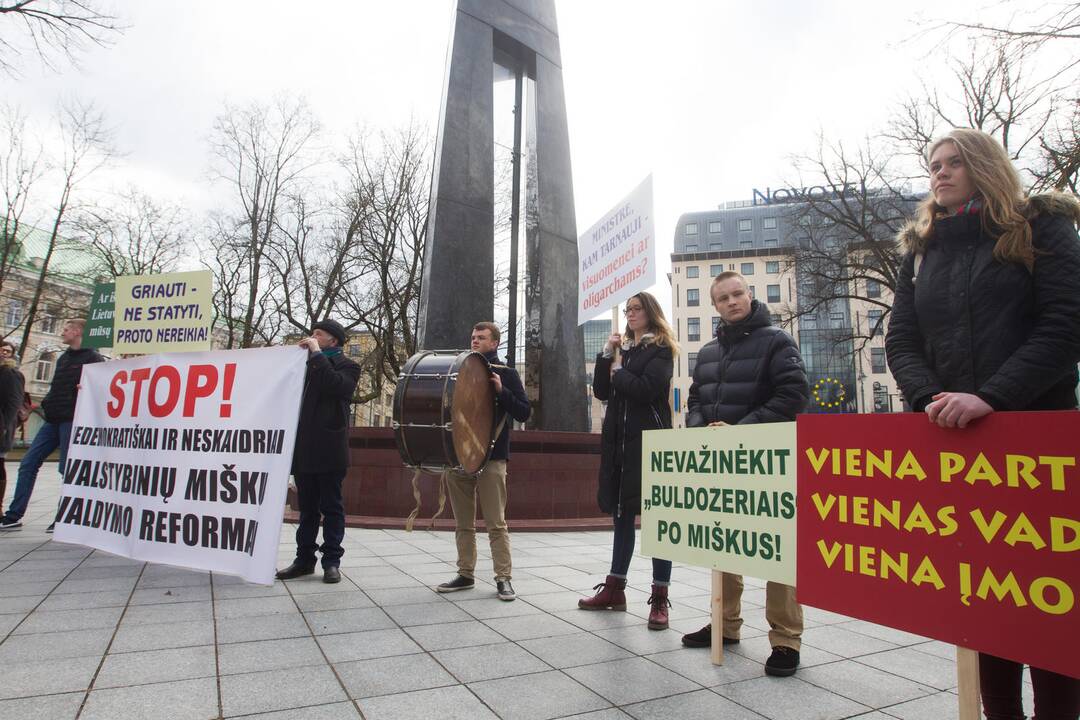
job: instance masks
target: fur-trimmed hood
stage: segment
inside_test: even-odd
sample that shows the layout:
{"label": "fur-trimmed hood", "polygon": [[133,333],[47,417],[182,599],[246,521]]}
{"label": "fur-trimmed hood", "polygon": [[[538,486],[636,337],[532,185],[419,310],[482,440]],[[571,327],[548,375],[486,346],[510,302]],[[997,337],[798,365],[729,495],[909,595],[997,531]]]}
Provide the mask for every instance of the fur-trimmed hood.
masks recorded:
{"label": "fur-trimmed hood", "polygon": [[[1050,192],[1030,196],[1027,200],[1023,212],[1029,221],[1041,214],[1061,215],[1070,218],[1074,224],[1080,224],[1080,201],[1074,195],[1058,192]],[[926,241],[920,237],[915,221],[908,221],[897,234],[897,242],[903,252],[924,252]]]}

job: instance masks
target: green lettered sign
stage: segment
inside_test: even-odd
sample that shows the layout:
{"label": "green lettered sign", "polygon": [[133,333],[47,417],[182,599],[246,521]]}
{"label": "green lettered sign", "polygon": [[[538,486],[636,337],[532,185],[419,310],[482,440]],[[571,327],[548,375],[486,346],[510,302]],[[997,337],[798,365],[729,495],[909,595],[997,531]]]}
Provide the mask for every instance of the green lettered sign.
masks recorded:
{"label": "green lettered sign", "polygon": [[791,585],[796,585],[796,426],[795,422],[645,432],[643,436],[642,481],[642,554]]}
{"label": "green lettered sign", "polygon": [[115,307],[115,283],[97,283],[94,288],[82,339],[82,346],[94,348],[109,348],[113,346],[114,315]]}

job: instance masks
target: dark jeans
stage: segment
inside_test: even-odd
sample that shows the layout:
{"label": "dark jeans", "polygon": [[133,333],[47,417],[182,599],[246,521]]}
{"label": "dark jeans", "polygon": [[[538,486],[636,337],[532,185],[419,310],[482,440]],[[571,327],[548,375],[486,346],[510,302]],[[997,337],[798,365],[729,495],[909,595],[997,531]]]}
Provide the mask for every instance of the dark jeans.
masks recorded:
{"label": "dark jeans", "polygon": [[[322,550],[322,568],[337,567],[344,552],[341,544],[344,538],[345,520],[342,496],[342,484],[346,470],[324,473],[303,473],[295,475],[300,512],[299,525],[296,534],[297,550],[296,561],[305,565],[315,566],[316,551]],[[321,514],[324,540],[321,549],[317,542]]]}
{"label": "dark jeans", "polygon": [[10,520],[19,520],[25,514],[36,480],[39,469],[49,454],[59,447],[59,468],[62,473],[65,465],[72,422],[53,423],[45,422],[38,431],[20,464],[13,498],[4,517]]}
{"label": "dark jeans", "polygon": [[[1022,704],[1022,664],[980,652],[979,659],[981,694],[986,720],[1025,720]],[[1034,720],[1076,720],[1080,711],[1080,680],[1031,666],[1030,670],[1034,695]]]}
{"label": "dark jeans", "polygon": [[[626,576],[633,556],[635,544],[635,521],[636,517],[633,513],[625,512],[620,516],[613,516],[614,528],[614,536],[611,574],[616,575]],[[653,582],[669,583],[673,566],[671,561],[653,558]]]}

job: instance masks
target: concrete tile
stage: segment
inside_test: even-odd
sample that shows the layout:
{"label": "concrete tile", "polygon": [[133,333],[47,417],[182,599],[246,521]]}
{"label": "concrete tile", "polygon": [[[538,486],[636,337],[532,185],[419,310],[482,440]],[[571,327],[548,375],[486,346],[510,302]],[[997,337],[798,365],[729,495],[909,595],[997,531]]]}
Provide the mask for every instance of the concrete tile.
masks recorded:
{"label": "concrete tile", "polygon": [[566,635],[520,641],[520,645],[553,667],[559,669],[632,657],[631,653],[624,649],[590,633],[580,633],[572,635]]}
{"label": "concrete tile", "polygon": [[773,720],[837,720],[868,711],[872,709],[805,682],[796,677],[778,678],[766,676],[719,686],[712,691]]}
{"label": "concrete tile", "polygon": [[335,610],[373,607],[377,604],[362,591],[357,590],[349,592],[327,593],[303,595],[294,598],[295,604],[304,612]]}
{"label": "concrete tile", "polygon": [[227,675],[315,665],[324,665],[326,661],[314,639],[310,637],[295,638],[224,644],[218,648],[218,662],[221,675]]}
{"label": "concrete tile", "polygon": [[455,679],[426,654],[416,654],[333,664],[352,699],[400,693],[457,684]]}
{"label": "concrete tile", "polygon": [[643,626],[648,623],[639,616],[628,612],[612,611],[589,611],[576,609],[562,610],[556,612],[548,611],[553,615],[582,629],[592,631],[621,627],[638,626]]}
{"label": "concrete tile", "polygon": [[197,585],[195,586],[179,586],[156,588],[144,588],[136,589],[130,600],[130,605],[146,605],[200,602],[207,602],[211,600],[211,591],[209,585]]}
{"label": "concrete tile", "polygon": [[[13,635],[0,644],[0,668],[9,663],[30,662],[79,657],[93,657],[100,658],[105,652],[113,633],[111,628],[80,630],[38,634]],[[0,678],[4,675],[0,669]]]}
{"label": "concrete tile", "polygon": [[82,691],[68,694],[51,695],[9,700],[0,700],[0,717],[9,718],[34,718],[34,720],[74,720],[85,695]]}
{"label": "concrete tile", "polygon": [[210,573],[190,573],[174,572],[169,574],[154,575],[146,573],[140,579],[137,586],[138,589],[156,589],[178,587],[191,587],[210,586]]}
{"label": "concrete tile", "polygon": [[955,661],[951,661],[909,648],[902,648],[894,650],[860,657],[859,662],[940,690],[944,690],[956,687],[957,679]]}
{"label": "concrete tile", "polygon": [[502,601],[493,596],[487,597],[464,596],[460,593],[454,593],[448,597],[454,604],[476,619],[483,620],[498,618],[514,617],[533,614],[539,614],[542,610],[525,602],[510,602]]}
{"label": "concrete tile", "polygon": [[214,612],[218,622],[244,617],[253,617],[269,615],[299,613],[297,606],[291,597],[285,596],[228,599],[218,600],[214,605]]}
{"label": "concrete tile", "polygon": [[255,597],[273,597],[290,595],[287,589],[280,581],[270,586],[266,586],[247,583],[238,583],[214,586],[213,595],[216,600],[222,600]]}
{"label": "concrete tile", "polygon": [[90,693],[79,720],[115,720],[119,718],[151,718],[166,720],[205,720],[218,714],[217,690],[215,678],[203,678],[192,680],[96,690]]}
{"label": "concrete tile", "polygon": [[536,657],[523,648],[512,643],[490,645],[450,649],[433,652],[433,656],[460,681],[466,683],[551,670],[551,666]]}
{"label": "concrete tile", "polygon": [[700,689],[699,685],[644,658],[632,658],[571,668],[563,671],[614,704],[621,706],[646,700]]}
{"label": "concrete tile", "polygon": [[37,608],[45,610],[56,610],[73,609],[73,607],[81,607],[81,605],[75,605],[71,607],[46,607],[43,605],[52,598],[41,595],[32,595],[30,596],[24,596],[4,597],[0,598],[0,611],[4,614],[19,614],[22,616]]}
{"label": "concrete tile", "polygon": [[373,603],[383,606],[398,604],[414,604],[449,600],[449,595],[438,593],[428,586],[387,589],[372,589],[365,592]]}
{"label": "concrete tile", "polygon": [[725,652],[723,665],[714,665],[711,661],[711,654],[709,648],[682,648],[675,650],[647,655],[646,658],[705,687],[712,687],[762,676],[765,668],[762,664],[735,653]]}
{"label": "concrete tile", "polygon": [[675,649],[683,647],[681,641],[681,634],[670,630],[664,631],[651,631],[643,624],[638,625],[593,631],[596,635],[624,648],[637,655],[646,655]]}
{"label": "concrete tile", "polygon": [[90,657],[54,659],[41,661],[5,663],[0,674],[0,699],[27,697],[84,690],[89,686],[90,681],[100,662],[100,657]]}
{"label": "concrete tile", "polygon": [[317,641],[332,664],[383,657],[412,654],[421,652],[422,648],[418,645],[401,629],[392,628],[377,630],[320,636]]}
{"label": "concrete tile", "polygon": [[125,565],[91,566],[81,565],[69,573],[68,578],[72,580],[103,579],[114,579],[138,577],[142,572],[142,565]]}
{"label": "concrete tile", "polygon": [[196,621],[205,621],[213,619],[213,609],[211,601],[203,602],[188,602],[162,605],[158,604],[133,606],[129,607],[124,615],[123,624],[127,626],[146,624],[170,623]]}
{"label": "concrete tile", "polygon": [[95,681],[95,689],[168,682],[213,676],[217,675],[214,645],[116,654],[107,655]]}
{"label": "concrete tile", "polygon": [[311,636],[310,631],[302,616],[298,613],[293,615],[277,615],[237,618],[218,624],[218,644]]}
{"label": "concrete tile", "polygon": [[[772,652],[772,647],[766,635],[749,638],[744,637],[738,645],[728,646],[728,651],[742,655],[758,662],[764,664]],[[835,662],[844,658],[841,656],[825,651],[810,645],[803,644],[800,651],[800,668],[808,667],[821,664]]]}
{"label": "concrete tile", "polygon": [[57,583],[52,581],[34,581],[28,580],[23,581],[4,583],[0,583],[0,598],[26,596],[32,596],[43,597],[57,587]]}
{"label": "concrete tile", "polygon": [[422,625],[409,627],[406,631],[423,649],[430,651],[490,644],[495,643],[506,642],[506,638],[479,621],[470,620],[465,622],[459,622],[436,625]]}
{"label": "concrete tile", "polygon": [[268,713],[248,714],[240,716],[225,716],[228,717],[241,717],[245,720],[347,720],[354,719],[359,720],[361,716],[351,701],[334,703],[296,708]]}
{"label": "concrete tile", "polygon": [[800,679],[873,708],[879,708],[934,694],[937,690],[887,672],[870,667],[851,660],[843,661],[800,669],[798,673]]}
{"label": "concrete tile", "polygon": [[172,623],[126,625],[122,623],[113,642],[110,653],[118,653],[205,645],[214,643],[214,626],[211,620]]}
{"label": "concrete tile", "polygon": [[567,635],[579,633],[580,629],[556,617],[545,614],[530,615],[489,619],[484,621],[492,629],[511,640],[515,641],[560,635]]}
{"label": "concrete tile", "polygon": [[729,700],[707,690],[699,690],[691,692],[651,700],[626,706],[625,711],[638,720],[669,720],[674,717],[683,720],[762,720],[763,716],[744,708]]}
{"label": "concrete tile", "polygon": [[[959,703],[958,698],[955,694],[948,692],[941,692],[934,695],[910,701],[885,708],[884,712],[889,716],[903,720],[924,720],[929,717],[935,720],[957,720],[959,716]],[[1030,701],[1026,707],[1030,709]]]}
{"label": "concrete tile", "polygon": [[610,707],[610,703],[560,671],[542,673],[491,680],[471,684],[469,688],[503,720],[548,720]]}
{"label": "concrete tile", "polygon": [[[77,610],[87,608],[123,607],[127,604],[130,595],[130,591],[102,591],[90,593],[56,594],[48,596],[40,605],[38,609],[44,611]],[[9,603],[5,600],[0,605],[7,607]]]}
{"label": "concrete tile", "polygon": [[53,593],[58,594],[112,591],[131,591],[135,585],[136,580],[135,576],[126,578],[106,579],[65,580],[54,588]]}
{"label": "concrete tile", "polygon": [[122,607],[110,608],[87,608],[80,610],[48,611],[38,610],[32,613],[14,630],[14,634],[28,634],[102,628],[115,628],[123,611]]}
{"label": "concrete tile", "polygon": [[0,637],[8,635],[23,622],[27,615],[23,613],[17,613],[13,614],[6,614],[0,615]]}
{"label": "concrete tile", "polygon": [[393,604],[385,607],[385,611],[395,622],[404,627],[419,625],[426,625],[467,621],[472,617],[450,602],[439,600],[434,602],[410,605],[401,605]]}
{"label": "concrete tile", "polygon": [[896,648],[897,646],[892,643],[846,629],[839,625],[824,625],[805,629],[802,636],[802,642],[804,647],[808,645],[844,657],[850,658]]}
{"label": "concrete tile", "polygon": [[927,642],[928,638],[886,626],[876,624],[861,620],[852,620],[835,626],[856,632],[883,640],[898,646],[908,646]]}
{"label": "concrete tile", "polygon": [[567,716],[559,720],[627,720],[633,717],[614,707],[609,709]]}
{"label": "concrete tile", "polygon": [[343,574],[352,579],[356,586],[365,591],[382,589],[418,587],[423,586],[423,582],[405,573],[399,571],[385,572],[378,574],[372,574],[369,568],[343,568]]}
{"label": "concrete tile", "polygon": [[950,661],[955,662],[956,656],[956,646],[939,641],[931,641],[911,646],[912,649],[922,652]]}
{"label": "concrete tile", "polygon": [[303,707],[314,701],[319,704],[343,701],[347,699],[340,685],[328,665],[304,667],[301,673],[292,668],[236,675],[221,676],[220,683],[223,712],[225,716],[260,713]]}
{"label": "concrete tile", "polygon": [[359,704],[366,720],[400,720],[404,718],[420,718],[436,716],[441,720],[496,720],[496,716],[486,707],[464,685],[451,686],[362,699]]}
{"label": "concrete tile", "polygon": [[310,612],[305,614],[315,636],[322,635],[357,632],[369,630],[385,629],[395,627],[394,623],[382,609],[375,607],[354,609]]}

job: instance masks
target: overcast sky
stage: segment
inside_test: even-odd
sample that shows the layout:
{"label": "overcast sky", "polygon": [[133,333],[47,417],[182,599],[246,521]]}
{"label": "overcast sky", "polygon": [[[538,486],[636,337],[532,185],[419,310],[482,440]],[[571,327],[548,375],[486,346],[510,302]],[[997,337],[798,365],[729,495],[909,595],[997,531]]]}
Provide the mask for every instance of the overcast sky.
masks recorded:
{"label": "overcast sky", "polygon": [[[812,149],[819,129],[831,138],[853,141],[882,127],[902,93],[918,87],[917,69],[933,75],[945,70],[946,48],[934,46],[937,36],[916,38],[920,20],[986,16],[976,0],[889,3],[848,1],[798,2],[651,0],[556,0],[566,89],[578,230],[583,231],[650,172],[654,174],[660,272],[666,272],[676,220],[681,212],[712,208],[726,200],[750,199],[752,188],[776,187],[795,179],[789,157]],[[134,183],[159,196],[205,210],[227,189],[209,186],[207,136],[224,102],[267,101],[280,92],[303,94],[331,133],[341,133],[358,124],[388,128],[415,118],[436,129],[452,6],[452,0],[292,2],[271,0],[193,1],[142,0],[115,4],[128,29],[113,47],[84,54],[79,67],[45,75],[30,61],[21,79],[0,78],[0,97],[43,121],[61,96],[93,99],[105,111],[124,157],[95,183],[104,188]],[[665,280],[655,290],[664,299],[671,293]]]}

